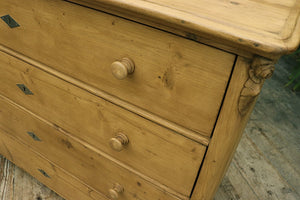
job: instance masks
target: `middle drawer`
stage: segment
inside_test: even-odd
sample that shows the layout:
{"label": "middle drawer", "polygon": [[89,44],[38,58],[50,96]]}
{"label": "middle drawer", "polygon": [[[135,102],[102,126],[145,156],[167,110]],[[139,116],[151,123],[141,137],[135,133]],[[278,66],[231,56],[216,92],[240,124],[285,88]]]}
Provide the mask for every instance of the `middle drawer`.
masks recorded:
{"label": "middle drawer", "polygon": [[[0,93],[22,106],[53,123],[95,147],[107,153],[142,173],[158,181],[176,191],[184,195],[189,195],[191,191],[205,151],[205,146],[195,142],[136,115],[89,93],[47,73],[4,53],[0,52]],[[116,137],[120,132],[129,138],[129,143],[123,151],[117,152],[111,149],[109,142],[110,139]],[[22,84],[27,88],[20,88],[15,84]],[[26,95],[23,90],[32,92],[32,94]]]}

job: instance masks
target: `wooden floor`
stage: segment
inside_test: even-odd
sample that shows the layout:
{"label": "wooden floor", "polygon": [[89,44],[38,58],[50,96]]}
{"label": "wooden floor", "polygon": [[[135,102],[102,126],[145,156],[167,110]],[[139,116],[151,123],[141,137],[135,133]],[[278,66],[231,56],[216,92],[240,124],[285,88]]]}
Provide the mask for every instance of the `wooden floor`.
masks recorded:
{"label": "wooden floor", "polygon": [[[267,81],[242,138],[234,158],[224,179],[216,195],[215,200],[300,200],[300,95],[296,93],[291,92],[289,88],[282,87],[286,82],[289,71],[294,62],[288,59],[281,59],[277,66],[277,70],[271,80]],[[4,158],[0,156],[0,200],[61,200],[63,199],[44,186],[22,170],[15,166]]]}

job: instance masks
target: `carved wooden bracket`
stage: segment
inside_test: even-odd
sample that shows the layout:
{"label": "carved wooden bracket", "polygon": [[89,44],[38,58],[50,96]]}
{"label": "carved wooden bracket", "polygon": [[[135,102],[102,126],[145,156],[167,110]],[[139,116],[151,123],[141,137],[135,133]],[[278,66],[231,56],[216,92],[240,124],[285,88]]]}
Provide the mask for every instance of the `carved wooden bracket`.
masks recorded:
{"label": "carved wooden bracket", "polygon": [[238,106],[239,112],[241,115],[245,115],[249,109],[256,99],[256,98],[260,93],[262,87],[265,80],[271,77],[273,73],[275,68],[274,66],[276,62],[277,61],[267,59],[267,58],[262,57],[258,56],[254,58],[249,70],[249,77],[245,83],[240,95]]}

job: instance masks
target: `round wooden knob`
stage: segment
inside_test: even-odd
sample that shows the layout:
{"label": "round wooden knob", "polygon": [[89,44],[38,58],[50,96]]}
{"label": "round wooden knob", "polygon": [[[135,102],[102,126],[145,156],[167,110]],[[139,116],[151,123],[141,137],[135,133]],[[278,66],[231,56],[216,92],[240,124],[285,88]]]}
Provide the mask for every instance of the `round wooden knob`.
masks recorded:
{"label": "round wooden knob", "polygon": [[113,188],[109,190],[109,194],[111,199],[116,200],[117,200],[120,194],[123,193],[124,189],[123,186],[119,185],[121,184],[115,183],[117,184],[114,184]]}
{"label": "round wooden knob", "polygon": [[110,139],[110,142],[109,142],[112,149],[116,150],[114,151],[119,151],[123,150],[125,146],[129,143],[129,139],[128,138],[125,134],[121,133],[118,133],[116,137]]}
{"label": "round wooden knob", "polygon": [[131,59],[127,58],[124,58],[120,61],[116,61],[111,64],[111,67],[112,73],[116,78],[120,80],[124,79],[129,75],[127,74],[132,74],[134,71],[135,67],[134,63]]}

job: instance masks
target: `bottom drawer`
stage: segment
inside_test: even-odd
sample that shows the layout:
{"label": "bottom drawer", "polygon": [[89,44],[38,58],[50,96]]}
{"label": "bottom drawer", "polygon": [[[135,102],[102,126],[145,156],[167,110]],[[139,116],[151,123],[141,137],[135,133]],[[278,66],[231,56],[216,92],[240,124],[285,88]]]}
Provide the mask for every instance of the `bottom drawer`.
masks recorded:
{"label": "bottom drawer", "polygon": [[[13,136],[26,143],[35,151],[41,154],[58,166],[62,168],[93,188],[109,197],[112,187],[117,183],[124,187],[124,191],[120,195],[118,199],[123,200],[156,200],[160,199],[169,200],[180,199],[171,194],[173,190],[164,189],[158,186],[163,186],[140,174],[138,175],[131,169],[125,168],[116,163],[117,161],[105,154],[94,149],[78,139],[73,137],[53,124],[33,115],[5,97],[0,95],[0,108],[5,108],[0,110],[0,129],[4,130]],[[28,153],[26,147],[24,151],[19,151],[18,146],[23,146],[18,144],[14,146],[13,142],[17,143],[16,140],[6,137],[2,138],[3,145],[0,153],[2,153],[18,165],[22,160],[29,159],[31,164],[37,162],[31,154],[33,152]],[[31,167],[27,166],[28,161],[21,165],[26,171],[28,167],[31,171]],[[55,171],[52,170],[49,174],[50,178]],[[3,147],[6,147],[10,150],[8,151]],[[43,166],[38,167],[44,170]],[[21,157],[19,162],[17,160]]]}
{"label": "bottom drawer", "polygon": [[12,136],[8,133],[0,129],[0,154],[2,155],[26,171],[41,182],[46,185],[50,188],[55,191],[63,197],[67,199],[76,200],[109,200],[105,196],[95,191],[59,167],[58,167],[49,161],[39,154],[31,150],[29,146],[26,145]]}

